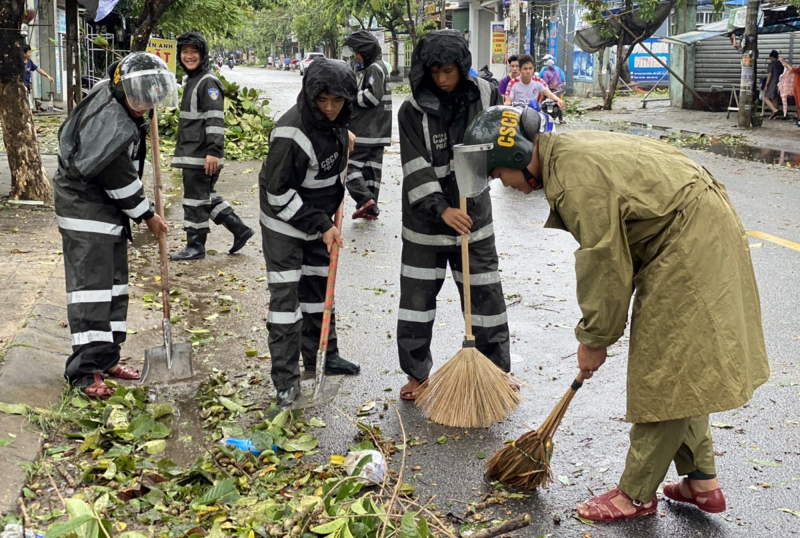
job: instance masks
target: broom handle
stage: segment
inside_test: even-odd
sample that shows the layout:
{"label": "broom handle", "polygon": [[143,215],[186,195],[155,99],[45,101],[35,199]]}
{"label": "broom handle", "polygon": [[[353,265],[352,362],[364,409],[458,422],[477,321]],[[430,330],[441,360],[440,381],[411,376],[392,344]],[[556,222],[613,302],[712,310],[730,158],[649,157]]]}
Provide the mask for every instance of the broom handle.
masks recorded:
{"label": "broom handle", "polygon": [[[462,267],[463,283],[464,310],[465,326],[465,340],[474,340],[472,329],[471,306],[470,268],[469,260],[468,235],[461,235],[461,242]],[[467,214],[467,198],[462,196],[460,199],[460,209],[463,213]]]}

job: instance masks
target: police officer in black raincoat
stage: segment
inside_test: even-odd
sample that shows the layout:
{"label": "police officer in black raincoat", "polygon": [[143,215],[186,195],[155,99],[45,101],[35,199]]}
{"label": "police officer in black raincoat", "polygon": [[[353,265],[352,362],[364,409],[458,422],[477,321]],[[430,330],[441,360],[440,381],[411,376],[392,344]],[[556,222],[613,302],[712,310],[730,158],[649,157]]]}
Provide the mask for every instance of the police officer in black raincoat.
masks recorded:
{"label": "police officer in black raincoat", "polygon": [[349,127],[350,131],[357,136],[354,150],[350,156],[348,171],[347,189],[357,205],[357,210],[353,215],[353,219],[362,218],[370,220],[376,219],[379,212],[377,204],[380,190],[384,149],[391,144],[392,116],[392,97],[389,85],[389,68],[383,60],[380,43],[370,31],[363,29],[349,35],[345,40],[345,45],[351,49],[363,67],[357,97]]}
{"label": "police officer in black raincoat", "polygon": [[229,252],[233,254],[243,248],[254,233],[234,212],[230,204],[215,192],[215,186],[224,163],[224,98],[222,84],[210,70],[208,46],[202,35],[197,32],[188,32],[178,37],[178,60],[188,75],[182,99],[177,144],[171,166],[183,170],[184,199],[184,227],[187,237],[186,248],[170,257],[173,261],[199,259],[205,257],[205,245],[211,222],[224,226],[234,235],[234,242]]}
{"label": "police officer in black raincoat", "polygon": [[500,97],[494,86],[482,79],[469,75],[471,56],[466,42],[458,31],[440,30],[424,36],[414,50],[409,77],[412,93],[401,107],[398,115],[403,173],[402,206],[402,241],[401,292],[397,334],[400,364],[410,381],[401,391],[401,399],[414,400],[419,384],[427,379],[432,366],[430,347],[436,310],[436,297],[444,281],[448,263],[463,301],[460,247],[462,239],[469,239],[470,266],[472,293],[472,320],[477,348],[504,371],[510,372],[509,334],[506,310],[498,268],[489,191],[468,200],[468,215],[459,210],[459,191],[451,164],[453,157],[452,147],[462,142],[468,124],[479,111],[500,103]]}
{"label": "police officer in black raincoat", "polygon": [[93,398],[110,397],[114,390],[103,382],[103,375],[124,379],[139,379],[139,372],[131,367],[120,365],[120,346],[126,339],[126,321],[128,302],[127,240],[131,238],[130,218],[139,223],[143,221],[156,236],[167,231],[167,226],[154,211],[145,193],[141,179],[146,151],[144,113],[160,104],[176,105],[177,95],[174,76],[163,61],[150,53],[136,52],[109,66],[110,79],[99,82],[66,120],[59,131],[58,169],[54,179],[54,196],[58,227],[62,234],[69,322],[73,352],[67,361],[65,376],[70,383],[83,389],[84,393]]}
{"label": "police officer in black raincoat", "polygon": [[[272,378],[281,405],[289,405],[296,399],[300,388],[299,358],[302,354],[305,371],[313,371],[319,343],[331,247],[334,242],[342,244],[341,236],[332,219],[344,196],[347,155],[352,138],[347,128],[357,90],[355,73],[343,62],[324,58],[315,60],[308,68],[296,104],[281,117],[271,134],[270,151],[259,176],[262,239],[270,296],[267,326],[269,333],[268,342],[272,359]],[[325,373],[354,375],[359,373],[360,367],[339,357],[334,317],[331,318]]]}

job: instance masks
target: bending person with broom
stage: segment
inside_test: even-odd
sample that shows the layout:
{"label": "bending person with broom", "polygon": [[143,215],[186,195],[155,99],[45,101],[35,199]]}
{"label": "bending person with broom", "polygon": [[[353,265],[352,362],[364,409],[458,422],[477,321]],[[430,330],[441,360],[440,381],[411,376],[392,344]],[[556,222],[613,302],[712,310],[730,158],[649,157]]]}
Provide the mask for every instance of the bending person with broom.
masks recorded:
{"label": "bending person with broom", "polygon": [[[259,176],[262,239],[270,297],[267,327],[269,332],[268,343],[272,359],[272,380],[277,392],[278,403],[283,407],[291,405],[300,393],[300,354],[306,371],[315,371],[315,360],[321,332],[331,249],[335,242],[342,247],[343,240],[332,219],[344,196],[348,151],[352,149],[355,137],[346,129],[357,93],[356,76],[343,61],[318,58],[308,67],[296,105],[281,117],[271,134],[270,151]],[[334,316],[330,322],[325,373],[329,375],[357,375],[361,367],[339,357]]]}
{"label": "bending person with broom", "polygon": [[416,400],[422,383],[427,380],[433,363],[430,348],[436,311],[436,298],[443,284],[449,263],[463,300],[460,246],[461,239],[468,240],[472,274],[473,298],[472,319],[476,348],[506,373],[510,371],[510,348],[506,309],[500,280],[492,220],[491,203],[488,191],[470,199],[466,213],[460,209],[459,192],[451,165],[454,145],[461,143],[469,121],[482,110],[501,101],[499,94],[488,82],[470,75],[471,57],[467,43],[457,30],[441,30],[425,35],[414,50],[409,78],[412,94],[402,105],[398,114],[403,181],[402,198],[402,250],[401,283],[397,336],[400,365],[409,381],[401,390],[400,397],[405,400]]}
{"label": "bending person with broom", "polygon": [[[578,342],[578,366],[584,379],[591,378],[606,360],[606,349],[623,335],[632,296],[633,300],[628,368],[626,420],[633,423],[626,465],[618,486],[578,507],[579,516],[596,521],[617,521],[656,513],[656,491],[673,461],[683,481],[663,486],[666,498],[694,505],[705,512],[720,513],[727,508],[716,474],[708,414],[741,407],[769,377],[757,288],[744,229],[722,183],[674,147],[649,138],[616,133],[585,131],[563,134],[539,134],[538,112],[528,110],[515,120],[504,116],[504,106],[487,110],[473,121],[465,137],[465,145],[491,144],[484,172],[527,195],[542,184],[551,212],[545,226],[569,231],[581,246],[575,254],[578,299],[583,315],[575,331]],[[504,464],[512,467],[538,447],[520,445]],[[531,462],[517,474],[530,473],[538,465],[549,472],[549,462]],[[563,414],[568,398],[553,412]]]}

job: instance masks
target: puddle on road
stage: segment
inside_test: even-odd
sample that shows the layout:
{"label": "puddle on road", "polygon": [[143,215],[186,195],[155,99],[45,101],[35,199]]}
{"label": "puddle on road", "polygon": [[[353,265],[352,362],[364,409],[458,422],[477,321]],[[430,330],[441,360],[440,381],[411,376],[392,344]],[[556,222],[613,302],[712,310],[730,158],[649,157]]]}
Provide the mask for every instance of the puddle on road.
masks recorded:
{"label": "puddle on road", "polygon": [[710,137],[700,136],[696,133],[688,133],[684,132],[670,133],[669,129],[651,125],[640,127],[632,127],[624,130],[628,133],[643,136],[647,136],[667,141],[671,138],[680,137],[685,135],[693,138],[683,138],[677,147],[704,151],[726,157],[767,164],[783,166],[789,165],[800,167],[800,152],[793,152],[742,144],[721,143]]}

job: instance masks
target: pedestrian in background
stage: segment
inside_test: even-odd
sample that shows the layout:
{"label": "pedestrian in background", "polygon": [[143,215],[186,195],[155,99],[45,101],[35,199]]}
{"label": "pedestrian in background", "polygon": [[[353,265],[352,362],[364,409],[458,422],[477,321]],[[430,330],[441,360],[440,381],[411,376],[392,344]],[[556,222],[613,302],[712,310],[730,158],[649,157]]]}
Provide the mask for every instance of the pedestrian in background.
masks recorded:
{"label": "pedestrian in background", "polygon": [[501,96],[505,96],[508,85],[511,80],[519,76],[520,73],[519,68],[518,55],[512,55],[508,57],[509,74],[508,74],[499,81],[498,90]]}
{"label": "pedestrian in background", "polygon": [[[306,371],[315,371],[325,300],[331,248],[335,244],[343,245],[342,236],[332,220],[345,194],[344,181],[347,171],[347,155],[356,138],[346,129],[356,100],[357,86],[355,74],[343,61],[321,58],[313,60],[306,71],[296,105],[280,117],[270,136],[270,150],[259,176],[262,242],[269,290],[268,343],[271,355],[271,375],[280,406],[290,406],[300,393],[300,355]],[[359,366],[339,356],[335,317],[332,311],[328,340],[325,373],[331,375],[356,375],[361,371]]]}
{"label": "pedestrian in background", "polygon": [[566,83],[566,77],[564,71],[557,65],[555,65],[555,59],[552,54],[547,54],[542,57],[542,62],[543,64],[538,74],[539,74],[540,78],[544,78],[544,73],[547,68],[547,61],[553,61],[555,70],[557,71],[562,81],[562,83]]}
{"label": "pedestrian in background", "polygon": [[790,71],[794,75],[793,86],[793,91],[798,120],[797,124],[800,128],[800,65],[793,66],[787,62],[784,58],[780,57],[778,58],[786,70]]}
{"label": "pedestrian in background", "polygon": [[208,46],[203,36],[196,32],[188,32],[177,38],[178,61],[188,75],[182,98],[178,136],[172,167],[182,169],[183,190],[184,229],[186,233],[186,248],[170,256],[173,261],[196,260],[205,257],[205,246],[211,223],[222,225],[232,233],[234,241],[229,253],[234,254],[244,247],[254,233],[235,213],[230,204],[217,194],[215,187],[224,163],[224,97],[221,83],[208,67]]}
{"label": "pedestrian in background", "polygon": [[784,67],[779,60],[779,54],[777,50],[772,50],[769,56],[769,60],[768,73],[766,78],[764,103],[769,107],[772,112],[770,119],[776,119],[779,114],[779,110],[777,104],[777,100],[780,96],[778,88],[779,80],[784,71]]}
{"label": "pedestrian in background", "polygon": [[793,93],[794,91],[794,80],[795,76],[791,68],[785,68],[783,73],[780,78],[778,84],[778,89],[781,97],[783,117],[784,120],[789,119],[788,114],[788,101],[789,97],[794,97]]}
{"label": "pedestrian in background", "polygon": [[58,169],[53,180],[56,217],[63,244],[68,316],[73,352],[66,362],[65,377],[70,384],[80,388],[89,398],[109,398],[115,389],[103,383],[104,376],[130,380],[140,379],[139,370],[119,364],[121,347],[127,336],[128,280],[127,240],[132,239],[130,220],[146,223],[148,228],[156,237],[167,232],[167,226],[154,211],[141,182],[146,153],[145,112],[161,104],[176,105],[177,91],[174,76],[164,62],[150,53],[136,52],[109,66],[109,79],[99,82],[72,112],[59,130],[59,148]]}
{"label": "pedestrian in background", "polygon": [[391,145],[392,117],[392,96],[389,84],[389,68],[383,60],[381,47],[376,37],[369,30],[360,30],[348,36],[345,40],[345,45],[351,49],[356,59],[363,67],[360,76],[359,89],[348,129],[356,136],[355,148],[350,156],[347,181],[346,185],[351,197],[356,201],[357,209],[351,218],[358,219],[376,220],[380,212],[378,204],[382,175],[383,156],[385,148]]}

